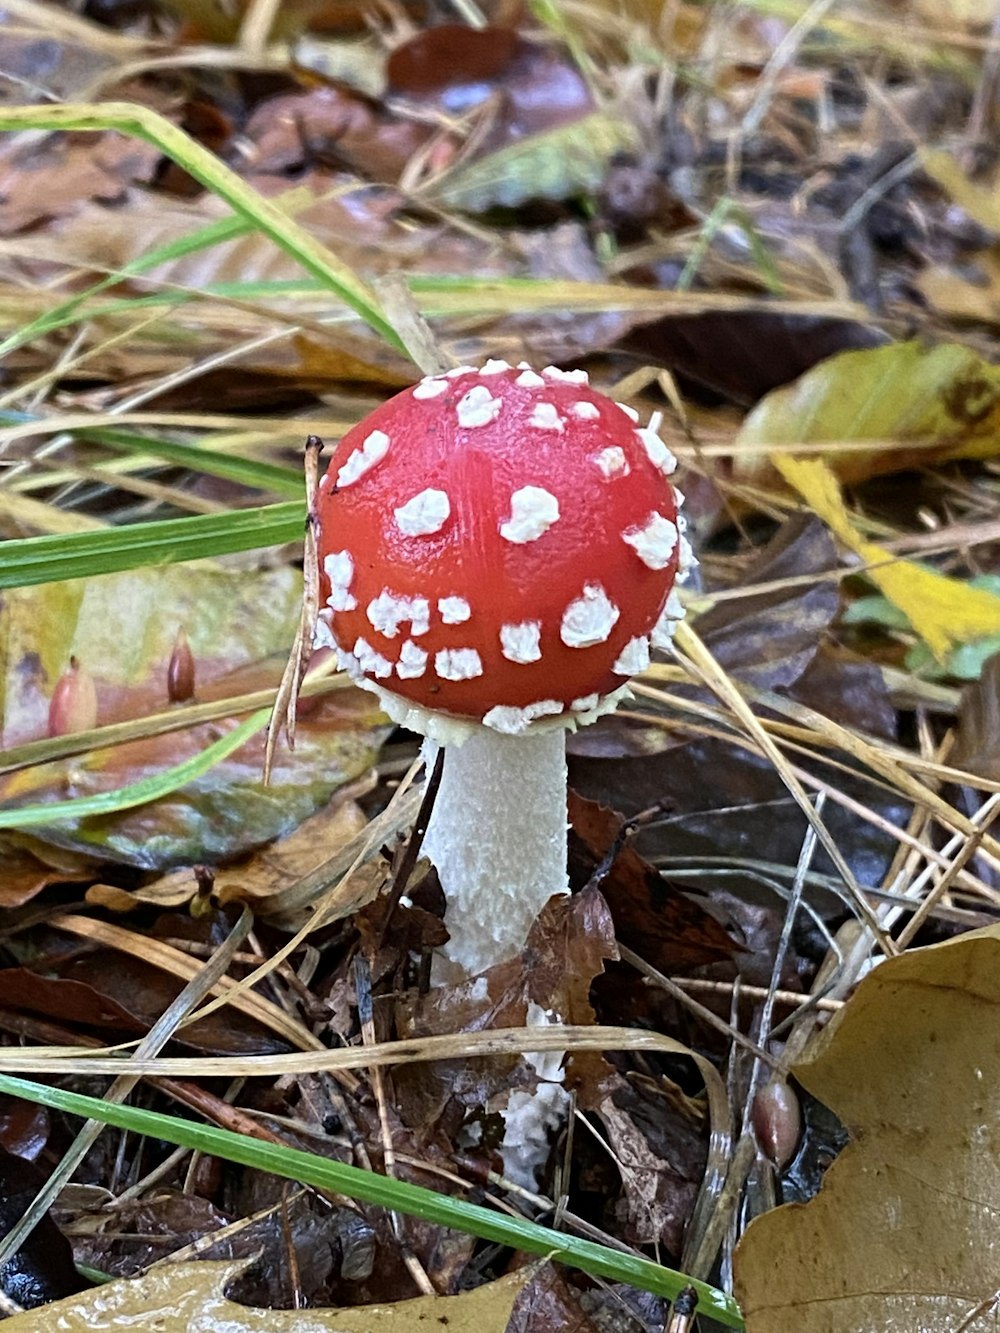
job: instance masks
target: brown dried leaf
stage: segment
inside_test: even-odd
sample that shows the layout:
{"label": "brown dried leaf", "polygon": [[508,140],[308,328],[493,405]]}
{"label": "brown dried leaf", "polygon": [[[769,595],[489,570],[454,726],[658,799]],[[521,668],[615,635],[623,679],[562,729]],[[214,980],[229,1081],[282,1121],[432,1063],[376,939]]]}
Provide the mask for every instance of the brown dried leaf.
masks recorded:
{"label": "brown dried leaf", "polygon": [[[717,920],[655,869],[627,844],[618,854],[606,876],[601,879],[600,888],[612,917],[616,937],[661,971],[670,972],[677,969],[730,958],[739,948]],[[624,822],[623,816],[571,791],[569,797],[571,879],[578,884],[587,882],[610,849]]]}
{"label": "brown dried leaf", "polygon": [[93,878],[95,863],[88,858],[75,856],[71,853],[63,853],[66,862],[61,866],[53,866],[42,861],[26,846],[19,846],[16,839],[0,835],[0,910],[22,906],[51,884],[85,882]]}
{"label": "brown dried leaf", "polygon": [[1000,654],[996,654],[985,661],[980,678],[963,690],[958,715],[957,739],[949,761],[954,765],[991,781],[1000,780]]}
{"label": "brown dried leaf", "polygon": [[[762,688],[779,689],[789,687],[806,669],[838,610],[840,600],[838,582],[824,577],[805,582],[806,575],[826,575],[838,567],[838,551],[824,523],[805,513],[788,519],[754,560],[732,591],[742,590],[740,596],[722,601],[698,617],[698,633],[725,670]],[[790,586],[754,591],[758,585],[770,585],[788,580]]]}
{"label": "brown dried leaf", "polygon": [[678,376],[748,407],[766,394],[790,382],[830,356],[845,351],[878,346],[887,340],[877,328],[853,320],[759,312],[734,312],[671,316],[649,323],[629,334],[621,345],[649,363],[669,368]]}
{"label": "brown dried leaf", "polygon": [[1000,1200],[1000,1166],[992,1146],[1000,1113],[1000,1072],[993,1033],[1000,999],[1000,929],[992,927],[935,947],[911,951],[876,967],[792,1071],[807,1090],[837,1113],[857,1136],[828,1171],[818,1196],[806,1205],[788,1205],[761,1216],[750,1225],[736,1252],[736,1293],[746,1317],[748,1333],[892,1333],[898,1330],[951,1333],[960,1326],[984,1330],[994,1319],[996,1278],[994,1217]]}
{"label": "brown dried leaf", "polygon": [[614,1211],[620,1216],[626,1237],[631,1243],[663,1245],[672,1255],[681,1253],[684,1231],[702,1178],[707,1153],[702,1112],[669,1082],[633,1075],[627,1078],[615,1072],[606,1085],[606,1094],[596,1109],[605,1128],[622,1179],[622,1195]]}

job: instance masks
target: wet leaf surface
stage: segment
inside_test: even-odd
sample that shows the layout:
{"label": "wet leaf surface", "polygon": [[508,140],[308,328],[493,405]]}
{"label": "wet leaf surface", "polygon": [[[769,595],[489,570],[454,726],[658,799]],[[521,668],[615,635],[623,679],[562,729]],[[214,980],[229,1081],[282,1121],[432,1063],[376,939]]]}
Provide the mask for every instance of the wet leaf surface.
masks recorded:
{"label": "wet leaf surface", "polygon": [[853,320],[739,311],[731,313],[678,314],[649,323],[629,334],[623,341],[624,347],[650,362],[667,367],[684,382],[748,407],[840,352],[878,347],[886,337],[874,327]]}
{"label": "wet leaf surface", "polygon": [[82,1333],[86,1330],[118,1330],[139,1318],[166,1333],[189,1333],[195,1325],[206,1328],[224,1327],[231,1333],[371,1333],[407,1333],[424,1327],[437,1329],[444,1319],[454,1333],[504,1333],[515,1299],[527,1276],[516,1274],[457,1296],[420,1298],[390,1306],[372,1306],[351,1310],[265,1310],[239,1306],[227,1298],[226,1289],[240,1274],[243,1264],[207,1262],[168,1265],[140,1278],[117,1281],[28,1316],[16,1316],[10,1321],[12,1333]]}
{"label": "wet leaf surface", "polygon": [[[0,1270],[0,1284],[7,1296],[31,1312],[83,1290],[87,1283],[76,1271],[71,1246],[50,1217],[46,1214],[27,1241]],[[20,1219],[47,1178],[47,1171],[0,1146],[0,1229],[5,1233]],[[22,1316],[29,1322],[34,1314]]]}

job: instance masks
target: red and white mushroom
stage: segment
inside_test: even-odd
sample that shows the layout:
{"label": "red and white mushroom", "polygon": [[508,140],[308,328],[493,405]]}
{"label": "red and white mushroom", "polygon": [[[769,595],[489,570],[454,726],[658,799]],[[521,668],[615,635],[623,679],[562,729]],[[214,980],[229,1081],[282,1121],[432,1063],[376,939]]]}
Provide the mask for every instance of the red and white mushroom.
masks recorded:
{"label": "red and white mushroom", "polygon": [[362,685],[378,693],[389,716],[448,748],[442,781],[424,847],[438,871],[448,902],[446,956],[470,974],[519,951],[539,910],[552,894],[567,892],[565,731],[613,709],[655,646],[665,644],[683,611],[674,588],[692,564],[678,492],[669,479],[676,462],[652,426],[639,428],[635,412],[589,388],[586,372],[490,363],[431,376],[387,401],[342,438],[316,498],[323,601],[316,641],[336,648],[341,665]]}

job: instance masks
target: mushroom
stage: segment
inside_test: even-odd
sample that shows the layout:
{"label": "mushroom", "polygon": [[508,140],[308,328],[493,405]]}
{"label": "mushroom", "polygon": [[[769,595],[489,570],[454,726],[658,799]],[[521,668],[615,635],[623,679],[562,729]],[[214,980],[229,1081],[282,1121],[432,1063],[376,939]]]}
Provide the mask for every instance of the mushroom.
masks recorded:
{"label": "mushroom", "polygon": [[587,373],[493,361],[429,376],[388,400],[341,438],[315,499],[322,602],[315,642],[335,648],[339,662],[361,686],[377,693],[389,717],[424,736],[429,772],[439,744],[446,746],[442,780],[423,845],[444,887],[449,942],[442,951],[453,975],[472,975],[521,951],[535,918],[551,895],[568,893],[565,732],[616,708],[630,678],[649,664],[651,647],[665,645],[683,612],[675,588],[693,563],[678,509],[683,498],[669,480],[676,461],[656,432],[657,421],[642,429],[635,412],[589,388]]}

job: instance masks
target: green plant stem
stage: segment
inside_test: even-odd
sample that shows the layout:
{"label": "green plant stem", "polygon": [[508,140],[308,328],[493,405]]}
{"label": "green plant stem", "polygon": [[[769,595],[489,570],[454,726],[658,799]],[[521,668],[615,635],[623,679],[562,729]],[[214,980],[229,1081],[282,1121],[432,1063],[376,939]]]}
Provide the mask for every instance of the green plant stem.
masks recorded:
{"label": "green plant stem", "polygon": [[217,741],[194,756],[157,774],[120,788],[66,801],[16,807],[0,807],[0,830],[46,826],[63,819],[77,819],[129,809],[163,797],[203,775],[254,736],[268,721],[270,709],[260,709]]}
{"label": "green plant stem", "polygon": [[745,1328],[737,1303],[724,1292],[644,1258],[561,1233],[525,1219],[505,1215],[418,1186],[295,1149],[264,1142],[185,1119],[122,1105],[0,1074],[0,1092],[126,1130],[144,1134],[220,1158],[466,1232],[486,1240],[559,1261],[593,1275],[632,1285],[672,1300],[687,1286],[695,1288],[700,1312],[735,1330]]}
{"label": "green plant stem", "polygon": [[188,561],[302,540],[305,520],[305,503],[291,501],[261,507],[105,528],[100,530],[16,539],[0,544],[0,589],[85,577],[153,565]]}
{"label": "green plant stem", "polygon": [[356,313],[391,346],[406,355],[405,345],[385,316],[375,291],[274,203],[257,193],[223,162],[164,117],[147,108],[129,103],[96,103],[5,107],[0,110],[0,131],[35,129],[52,131],[95,132],[117,131],[152,144],[281,248]]}

